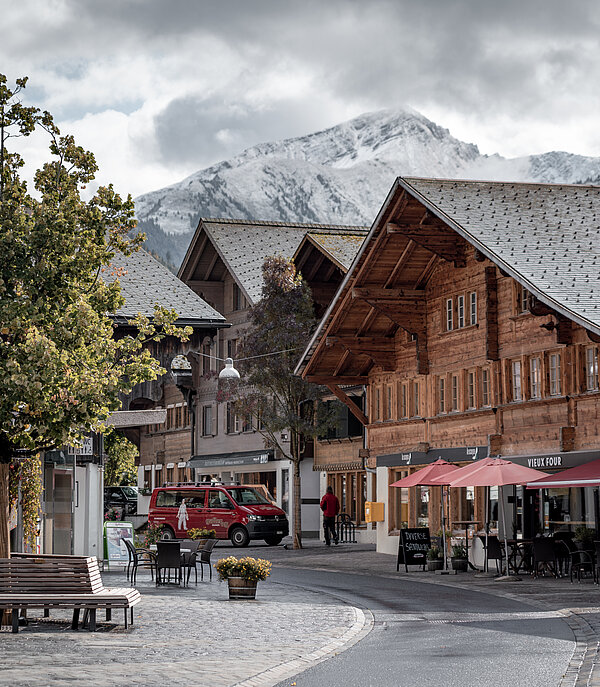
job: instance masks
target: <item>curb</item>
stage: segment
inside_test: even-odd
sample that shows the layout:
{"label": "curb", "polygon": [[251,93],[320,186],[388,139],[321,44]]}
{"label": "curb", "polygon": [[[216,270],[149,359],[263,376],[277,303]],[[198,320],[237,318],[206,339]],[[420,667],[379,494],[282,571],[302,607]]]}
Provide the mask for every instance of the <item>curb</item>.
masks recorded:
{"label": "curb", "polygon": [[[285,679],[303,672],[317,664],[345,651],[365,637],[372,629],[374,622],[373,615],[370,610],[351,605],[346,601],[337,595],[319,591],[318,594],[335,598],[339,600],[354,611],[354,620],[351,626],[337,639],[331,641],[320,648],[305,656],[289,660],[259,673],[242,681],[236,683],[230,687],[272,687]],[[308,589],[314,593],[315,590],[297,585],[275,582],[284,586]]]}

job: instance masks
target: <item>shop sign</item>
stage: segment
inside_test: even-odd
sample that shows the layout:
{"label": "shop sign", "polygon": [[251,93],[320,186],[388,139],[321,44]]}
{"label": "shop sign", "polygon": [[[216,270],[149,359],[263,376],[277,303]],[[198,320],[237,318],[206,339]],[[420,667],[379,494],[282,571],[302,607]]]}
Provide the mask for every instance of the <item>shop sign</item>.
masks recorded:
{"label": "shop sign", "polygon": [[188,466],[194,468],[217,467],[256,464],[267,464],[272,457],[272,452],[264,451],[265,452],[219,454],[211,456],[194,456],[190,461]]}
{"label": "shop sign", "polygon": [[399,547],[397,561],[397,571],[401,563],[404,563],[406,572],[408,572],[408,565],[419,565],[425,567],[426,557],[428,551],[431,547],[430,533],[429,528],[406,528],[400,530]]}
{"label": "shop sign", "polygon": [[80,456],[93,456],[93,439],[90,435],[89,437],[84,437],[83,441],[79,445],[75,446],[70,446],[67,452],[71,455]]}
{"label": "shop sign", "polygon": [[560,470],[580,465],[595,460],[600,459],[600,451],[587,451],[559,452],[548,454],[524,455],[515,456],[503,455],[500,457],[506,460],[535,469],[546,470]]}
{"label": "shop sign", "polygon": [[406,465],[420,465],[432,463],[439,458],[449,461],[459,462],[462,461],[475,460],[486,457],[488,454],[487,446],[466,446],[468,447],[445,448],[431,448],[426,452],[418,451],[406,452],[377,456],[377,467],[383,466],[394,467]]}

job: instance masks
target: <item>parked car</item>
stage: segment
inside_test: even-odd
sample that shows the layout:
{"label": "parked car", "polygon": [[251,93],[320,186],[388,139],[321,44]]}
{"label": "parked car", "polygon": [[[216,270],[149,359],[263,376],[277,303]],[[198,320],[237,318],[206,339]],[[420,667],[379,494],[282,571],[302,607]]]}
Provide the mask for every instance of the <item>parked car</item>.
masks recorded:
{"label": "parked car", "polygon": [[113,508],[120,514],[122,519],[129,515],[136,514],[137,510],[138,487],[128,486],[109,486],[104,488],[104,512],[106,513],[109,509]]}
{"label": "parked car", "polygon": [[[275,505],[261,493],[260,485],[247,486],[243,485],[212,485],[196,484],[192,485],[166,486],[154,489],[150,501],[148,522],[152,525],[163,525],[163,538],[186,538],[188,529],[195,528],[215,529],[217,539],[230,539],[234,547],[246,547],[250,540],[263,540],[269,545],[278,545],[289,532],[289,524],[285,512]],[[180,505],[185,497],[188,517],[185,527],[180,527],[177,516]]]}

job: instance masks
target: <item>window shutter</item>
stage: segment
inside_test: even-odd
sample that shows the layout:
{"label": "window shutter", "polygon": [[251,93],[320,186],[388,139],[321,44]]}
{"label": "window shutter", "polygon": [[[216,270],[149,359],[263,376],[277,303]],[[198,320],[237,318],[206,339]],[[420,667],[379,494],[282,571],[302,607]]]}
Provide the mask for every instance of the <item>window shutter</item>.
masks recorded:
{"label": "window shutter", "polygon": [[216,436],[218,433],[218,404],[214,403],[212,406],[212,428],[211,432],[212,436]]}

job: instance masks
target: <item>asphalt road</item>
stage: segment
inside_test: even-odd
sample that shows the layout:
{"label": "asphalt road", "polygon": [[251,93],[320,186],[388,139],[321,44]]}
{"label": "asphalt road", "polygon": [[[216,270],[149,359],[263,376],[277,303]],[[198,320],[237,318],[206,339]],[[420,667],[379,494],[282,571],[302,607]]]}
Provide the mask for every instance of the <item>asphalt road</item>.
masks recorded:
{"label": "asphalt road", "polygon": [[342,653],[280,683],[277,687],[372,687],[479,687],[489,685],[519,687],[549,687],[558,685],[566,669],[574,647],[574,638],[569,626],[554,612],[543,612],[526,604],[484,593],[398,579],[317,571],[278,568],[273,571],[273,580],[332,593],[357,606],[369,609],[374,617],[374,627],[366,637]]}

